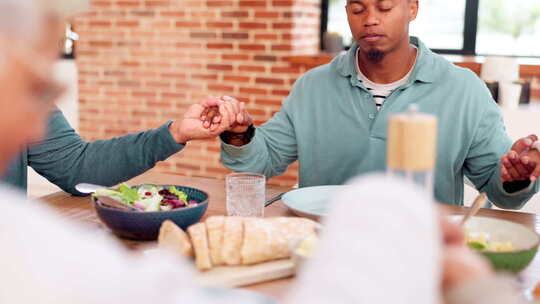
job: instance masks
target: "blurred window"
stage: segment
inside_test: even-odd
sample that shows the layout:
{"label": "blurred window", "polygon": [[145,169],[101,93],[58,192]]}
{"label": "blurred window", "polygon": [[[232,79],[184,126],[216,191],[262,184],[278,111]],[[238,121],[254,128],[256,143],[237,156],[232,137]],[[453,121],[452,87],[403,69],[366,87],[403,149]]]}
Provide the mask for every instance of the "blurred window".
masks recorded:
{"label": "blurred window", "polygon": [[480,0],[478,29],[477,40],[477,53],[485,55],[505,55],[528,56],[540,56],[540,0],[516,0],[512,1],[504,0]]}
{"label": "blurred window", "polygon": [[[417,36],[436,52],[448,54],[485,55],[540,56],[540,0],[432,0],[421,0],[419,16],[411,25],[410,32],[412,36]],[[346,45],[350,45],[352,38],[347,19],[345,8],[346,0],[323,0],[322,8],[323,8],[321,32],[335,32],[343,36]]]}

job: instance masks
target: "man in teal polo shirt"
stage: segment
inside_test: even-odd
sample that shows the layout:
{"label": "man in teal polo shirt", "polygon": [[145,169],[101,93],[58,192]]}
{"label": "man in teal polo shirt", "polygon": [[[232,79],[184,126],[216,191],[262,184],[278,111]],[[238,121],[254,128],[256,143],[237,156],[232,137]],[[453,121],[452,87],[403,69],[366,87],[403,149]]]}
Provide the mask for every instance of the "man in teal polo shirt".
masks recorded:
{"label": "man in teal polo shirt", "polygon": [[468,177],[480,191],[486,191],[491,201],[501,208],[519,208],[538,191],[536,164],[524,156],[537,138],[532,135],[513,144],[505,132],[501,114],[485,85],[473,72],[455,66],[429,50],[419,39],[409,36],[409,23],[415,19],[418,11],[418,0],[348,0],[346,7],[349,23],[355,42],[347,53],[336,58],[329,64],[311,70],[298,80],[278,113],[264,125],[254,129],[247,113],[235,99],[225,102],[227,110],[221,113],[224,117],[238,117],[234,127],[222,135],[222,160],[226,167],[238,171],[261,172],[269,177],[282,174],[292,162],[299,160],[300,187],[342,183],[359,174],[386,170],[387,125],[389,116],[407,110],[411,104],[417,104],[421,111],[436,115],[439,121],[438,150],[435,178],[435,198],[442,203],[463,205],[464,176]]}

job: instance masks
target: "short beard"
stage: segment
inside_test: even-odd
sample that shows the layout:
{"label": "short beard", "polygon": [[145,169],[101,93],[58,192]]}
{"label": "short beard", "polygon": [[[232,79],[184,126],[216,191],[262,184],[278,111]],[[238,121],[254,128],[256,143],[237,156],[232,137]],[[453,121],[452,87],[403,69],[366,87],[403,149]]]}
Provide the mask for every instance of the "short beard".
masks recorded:
{"label": "short beard", "polygon": [[382,51],[378,50],[369,50],[367,53],[367,59],[373,63],[378,63],[385,57],[386,53]]}

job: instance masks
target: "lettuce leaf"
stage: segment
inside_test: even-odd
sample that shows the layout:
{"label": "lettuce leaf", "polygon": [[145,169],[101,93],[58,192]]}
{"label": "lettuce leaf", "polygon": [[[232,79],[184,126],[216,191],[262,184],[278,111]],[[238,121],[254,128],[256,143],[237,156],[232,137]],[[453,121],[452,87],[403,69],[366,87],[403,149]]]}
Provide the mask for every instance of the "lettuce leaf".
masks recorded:
{"label": "lettuce leaf", "polygon": [[104,196],[116,198],[120,198],[121,194],[121,193],[115,190],[111,189],[99,189],[92,195],[95,196]]}
{"label": "lettuce leaf", "polygon": [[169,192],[173,194],[178,196],[178,199],[184,202],[186,207],[187,205],[188,207],[188,200],[187,202],[188,197],[187,194],[182,191],[178,190],[176,187],[172,186],[168,188]]}
{"label": "lettuce leaf", "polygon": [[136,189],[133,188],[124,183],[125,184],[120,185],[118,189],[118,192],[120,192],[122,200],[127,203],[131,204],[139,200],[140,198]]}
{"label": "lettuce leaf", "polygon": [[140,198],[136,189],[132,188],[126,184],[122,184],[116,189],[100,189],[95,192],[93,196],[105,196],[120,200],[125,203],[131,205],[135,202],[139,200]]}

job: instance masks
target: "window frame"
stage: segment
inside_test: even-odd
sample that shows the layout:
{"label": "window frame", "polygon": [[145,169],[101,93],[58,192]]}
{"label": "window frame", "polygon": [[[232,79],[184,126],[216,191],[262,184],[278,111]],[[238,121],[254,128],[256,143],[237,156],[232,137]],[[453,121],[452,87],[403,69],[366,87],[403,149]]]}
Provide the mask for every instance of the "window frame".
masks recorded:
{"label": "window frame", "polygon": [[[440,54],[463,55],[477,55],[476,51],[478,28],[479,6],[479,0],[466,0],[466,6],[464,20],[463,41],[463,45],[462,49],[433,49],[433,51]],[[327,32],[329,8],[329,0],[321,0],[321,20],[320,43],[321,51],[323,48],[323,35]]]}

